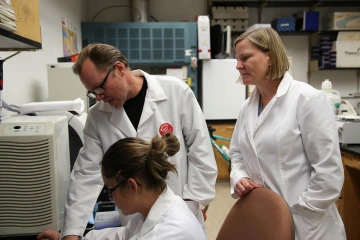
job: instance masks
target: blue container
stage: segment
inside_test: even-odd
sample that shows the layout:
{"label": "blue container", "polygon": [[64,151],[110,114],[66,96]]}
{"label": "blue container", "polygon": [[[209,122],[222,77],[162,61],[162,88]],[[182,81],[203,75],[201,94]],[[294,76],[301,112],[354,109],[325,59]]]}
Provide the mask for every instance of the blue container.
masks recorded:
{"label": "blue container", "polygon": [[297,30],[295,29],[296,23],[295,18],[289,17],[287,18],[278,18],[274,19],[272,23],[272,27],[276,30],[280,32],[293,31]]}
{"label": "blue container", "polygon": [[295,14],[296,20],[296,29],[300,30],[311,31],[317,31],[319,28],[319,18],[320,14],[319,12],[315,12],[306,11]]}

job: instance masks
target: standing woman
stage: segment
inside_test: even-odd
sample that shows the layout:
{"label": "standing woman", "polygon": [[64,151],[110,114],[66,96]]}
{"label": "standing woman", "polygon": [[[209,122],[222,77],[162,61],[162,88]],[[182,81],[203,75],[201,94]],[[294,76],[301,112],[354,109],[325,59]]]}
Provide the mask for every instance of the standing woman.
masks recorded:
{"label": "standing woman", "polygon": [[[165,182],[169,171],[177,172],[175,165],[168,162],[168,157],[176,154],[180,148],[180,144],[175,135],[171,133],[167,133],[161,137],[155,136],[150,143],[138,138],[133,137],[129,138],[124,138],[114,143],[107,151],[104,156],[101,164],[102,176],[106,187],[105,192],[115,203],[122,213],[127,215],[139,213],[129,221],[126,227],[112,228],[91,231],[84,237],[88,240],[167,240],[206,240],[205,234],[199,222],[181,197],[175,195]],[[38,236],[38,239],[49,238],[52,240],[59,240],[60,236],[58,232],[50,231],[46,231]]]}
{"label": "standing woman", "polygon": [[346,239],[343,223],[335,205],[343,185],[344,175],[339,146],[338,135],[331,104],[324,93],[303,82],[294,80],[288,71],[289,63],[284,47],[279,36],[276,31],[270,28],[259,28],[244,33],[235,40],[235,46],[237,62],[236,68],[240,73],[243,84],[256,86],[251,96],[242,104],[233,135],[230,148],[230,153],[232,161],[231,182],[231,193],[234,198],[242,197],[254,189],[260,187],[266,187],[280,194],[287,202],[291,209],[295,223],[296,239],[300,240],[319,239],[333,240]]}

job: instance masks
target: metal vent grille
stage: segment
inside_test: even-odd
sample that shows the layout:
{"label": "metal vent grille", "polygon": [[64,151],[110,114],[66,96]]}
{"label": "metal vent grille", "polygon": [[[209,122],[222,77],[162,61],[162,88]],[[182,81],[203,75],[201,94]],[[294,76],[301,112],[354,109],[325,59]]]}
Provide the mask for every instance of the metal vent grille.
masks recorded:
{"label": "metal vent grille", "polygon": [[130,65],[134,63],[156,64],[165,63],[174,63],[178,64],[185,63],[190,63],[190,55],[186,54],[187,50],[195,50],[194,54],[196,54],[197,37],[196,33],[196,23],[172,23],[149,23],[145,24],[141,23],[82,23],[82,30],[83,38],[88,40],[89,43],[104,43],[112,45],[118,48],[128,58]]}
{"label": "metal vent grille", "polygon": [[50,224],[52,224],[54,204],[52,198],[53,191],[52,186],[51,165],[52,141],[48,139],[29,142],[0,141],[0,224],[0,228],[11,227],[35,227]]}

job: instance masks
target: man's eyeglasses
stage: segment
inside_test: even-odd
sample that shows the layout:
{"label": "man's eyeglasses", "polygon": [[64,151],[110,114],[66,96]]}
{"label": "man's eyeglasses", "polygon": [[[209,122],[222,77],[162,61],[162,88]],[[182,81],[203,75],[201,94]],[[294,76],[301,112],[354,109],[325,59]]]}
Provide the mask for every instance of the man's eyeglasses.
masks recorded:
{"label": "man's eyeglasses", "polygon": [[106,81],[112,70],[114,70],[114,66],[113,66],[106,75],[104,79],[101,84],[92,91],[88,91],[87,94],[87,96],[93,99],[96,99],[96,95],[99,95],[104,93],[105,92],[105,88],[103,86],[105,85]]}
{"label": "man's eyeglasses", "polygon": [[[119,184],[115,186],[114,187],[109,189],[110,188],[105,187],[104,189],[104,193],[108,196],[107,197],[111,198],[112,196],[113,191],[114,191],[120,186]],[[135,181],[138,186],[142,186],[139,182]]]}

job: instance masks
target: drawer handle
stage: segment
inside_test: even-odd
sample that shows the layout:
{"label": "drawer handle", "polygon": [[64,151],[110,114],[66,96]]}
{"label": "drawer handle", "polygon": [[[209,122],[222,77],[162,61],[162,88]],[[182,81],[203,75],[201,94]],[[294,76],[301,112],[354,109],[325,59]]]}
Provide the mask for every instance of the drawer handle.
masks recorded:
{"label": "drawer handle", "polygon": [[227,127],[227,129],[234,129],[234,127]]}

